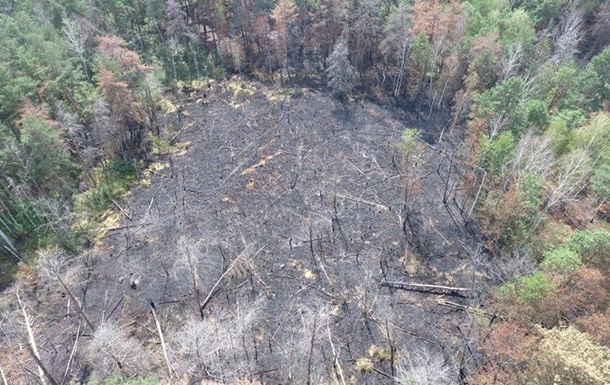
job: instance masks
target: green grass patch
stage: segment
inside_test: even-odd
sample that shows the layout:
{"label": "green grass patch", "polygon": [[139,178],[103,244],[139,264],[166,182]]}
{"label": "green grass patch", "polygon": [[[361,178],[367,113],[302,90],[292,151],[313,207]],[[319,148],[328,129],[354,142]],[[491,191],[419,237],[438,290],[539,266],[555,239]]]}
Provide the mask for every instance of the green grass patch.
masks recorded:
{"label": "green grass patch", "polygon": [[138,164],[131,160],[125,160],[120,158],[116,158],[96,168],[91,174],[93,176],[92,187],[88,190],[75,196],[75,209],[77,213],[82,214],[94,221],[99,220],[111,205],[113,201],[128,193],[131,185],[135,181],[139,171]]}
{"label": "green grass patch", "polygon": [[152,136],[152,140],[153,148],[152,153],[156,155],[170,154],[171,148],[170,140],[164,137]]}

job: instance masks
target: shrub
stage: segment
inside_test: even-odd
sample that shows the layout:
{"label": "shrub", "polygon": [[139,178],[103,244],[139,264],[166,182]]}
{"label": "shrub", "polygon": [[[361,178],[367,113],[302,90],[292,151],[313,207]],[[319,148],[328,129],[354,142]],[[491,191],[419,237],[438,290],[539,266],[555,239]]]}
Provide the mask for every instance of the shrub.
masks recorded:
{"label": "shrub", "polygon": [[595,170],[594,174],[591,181],[591,186],[596,195],[600,198],[605,200],[610,198],[610,164],[603,164]]}
{"label": "shrub", "polygon": [[101,216],[105,210],[109,207],[113,200],[124,194],[128,191],[131,184],[135,179],[138,171],[137,163],[132,161],[119,158],[115,158],[107,163],[106,165],[96,169],[92,174],[95,180],[95,184],[92,188],[76,197],[76,206],[82,212],[90,211],[94,218]]}
{"label": "shrub", "polygon": [[610,348],[610,309],[608,309],[603,313],[597,313],[579,317],[573,324],[580,330],[587,333],[593,340],[599,344]]}
{"label": "shrub", "polygon": [[419,135],[419,132],[415,129],[410,128],[404,130],[401,135],[401,140],[405,154],[409,155],[416,148]]}
{"label": "shrub", "polygon": [[603,230],[598,230],[593,232],[582,230],[574,233],[568,242],[567,246],[572,250],[580,255],[585,262],[591,262],[598,265],[602,264],[602,265],[606,266],[610,252],[610,232]]}
{"label": "shrub", "polygon": [[500,294],[504,297],[515,296],[522,302],[528,302],[542,299],[557,286],[546,273],[541,272],[537,272],[529,276],[517,276],[515,281],[505,284],[500,289]]}
{"label": "shrub", "polygon": [[548,106],[545,102],[538,100],[530,100],[527,104],[527,117],[528,123],[537,127],[539,131],[543,131],[545,129],[549,122]]}
{"label": "shrub", "polygon": [[479,152],[479,164],[489,172],[491,177],[499,177],[506,166],[513,152],[515,145],[515,139],[512,133],[508,132],[503,132],[494,139],[492,140],[484,139]]}
{"label": "shrub", "polygon": [[575,270],[580,267],[582,263],[580,255],[569,248],[564,246],[549,251],[545,253],[543,262],[541,264],[542,267],[551,271],[558,272],[566,272]]}

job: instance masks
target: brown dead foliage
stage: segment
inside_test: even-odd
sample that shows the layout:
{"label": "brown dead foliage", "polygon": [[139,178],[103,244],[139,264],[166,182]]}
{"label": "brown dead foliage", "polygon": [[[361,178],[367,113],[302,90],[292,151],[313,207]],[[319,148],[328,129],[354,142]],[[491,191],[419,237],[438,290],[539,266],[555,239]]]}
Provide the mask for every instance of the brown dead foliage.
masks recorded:
{"label": "brown dead foliage", "polygon": [[610,300],[607,284],[607,280],[600,271],[587,267],[583,267],[571,273],[566,273],[562,276],[557,275],[553,278],[557,283],[557,287],[544,297],[537,300],[525,302],[511,296],[505,297],[497,296],[493,307],[498,313],[506,315],[509,319],[525,326],[536,324],[548,328],[555,327],[567,322],[572,322],[581,317],[589,316],[606,309]]}
{"label": "brown dead foliage", "polygon": [[490,330],[487,336],[481,344],[481,350],[485,357],[485,361],[478,369],[475,375],[470,378],[468,382],[470,384],[490,385],[495,384],[509,385],[521,383],[521,374],[527,367],[528,363],[535,354],[537,350],[537,346],[539,339],[531,329],[525,328],[514,322],[509,321],[498,324]]}
{"label": "brown dead foliage", "polygon": [[605,311],[606,312],[591,314],[576,319],[574,323],[575,327],[582,331],[587,333],[595,342],[605,346],[610,347],[610,308]]}

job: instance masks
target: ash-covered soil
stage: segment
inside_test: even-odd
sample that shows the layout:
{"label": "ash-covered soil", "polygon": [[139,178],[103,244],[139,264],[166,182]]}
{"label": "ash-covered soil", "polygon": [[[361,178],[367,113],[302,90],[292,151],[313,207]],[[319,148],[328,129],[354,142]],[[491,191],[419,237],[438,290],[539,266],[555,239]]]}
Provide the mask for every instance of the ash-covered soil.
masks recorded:
{"label": "ash-covered soil", "polygon": [[[170,118],[183,151],[158,156],[156,160],[166,166],[155,171],[148,187],[135,187],[130,197],[120,202],[122,222],[108,232],[103,240],[72,264],[82,267],[74,287],[96,332],[84,327],[74,308],[55,325],[45,326],[74,340],[79,322],[82,334],[70,373],[80,379],[102,378],[110,370],[127,375],[156,373],[159,377],[187,377],[195,383],[201,379],[231,380],[240,378],[270,383],[394,383],[400,378],[428,376],[431,384],[455,384],[474,362],[479,316],[475,310],[486,281],[480,249],[464,223],[471,206],[460,193],[457,147],[446,139],[442,144],[420,142],[407,160],[399,136],[408,127],[420,129],[426,138],[438,138],[443,127],[391,111],[367,102],[345,104],[317,91],[271,89],[255,83],[226,83],[206,92],[205,102],[185,105],[185,116]],[[118,353],[94,355],[93,351],[113,351],[106,325],[121,329],[140,358],[116,364]],[[58,372],[68,360],[70,349],[60,352],[42,348]],[[164,334],[167,356],[165,360],[151,309],[152,300]],[[471,289],[466,290],[405,286],[413,283]]]}

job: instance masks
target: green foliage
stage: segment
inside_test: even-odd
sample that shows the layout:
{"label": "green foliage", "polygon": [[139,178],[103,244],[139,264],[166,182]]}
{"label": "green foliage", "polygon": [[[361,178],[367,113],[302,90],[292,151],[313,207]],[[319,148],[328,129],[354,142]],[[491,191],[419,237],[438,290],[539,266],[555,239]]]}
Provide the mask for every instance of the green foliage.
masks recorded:
{"label": "green foliage", "polygon": [[419,131],[415,129],[409,128],[403,131],[401,135],[401,140],[404,152],[407,156],[411,154],[413,150],[417,147],[419,136]]}
{"label": "green foliage", "polygon": [[522,79],[518,77],[510,77],[492,88],[481,93],[475,98],[477,115],[482,116],[498,117],[502,115],[507,121],[506,125],[517,138],[525,128],[527,123],[526,109],[522,107],[524,96],[524,83]]}
{"label": "green foliage", "polygon": [[472,0],[466,1],[462,4],[462,10],[466,20],[466,36],[471,37],[482,36],[498,29],[502,17],[509,12],[508,2],[504,1],[496,0],[491,1],[487,0]]}
{"label": "green foliage", "polygon": [[82,73],[74,70],[77,60],[75,54],[70,50],[67,42],[49,20],[29,11],[18,11],[9,16],[0,14],[0,77],[0,119],[12,119],[16,117],[16,112],[21,108],[24,98],[51,102],[68,96],[70,85],[83,77]]}
{"label": "green foliage", "polygon": [[610,116],[604,112],[598,113],[591,118],[588,124],[574,131],[574,148],[587,149],[590,155],[590,158],[602,164],[606,164],[610,163]]}
{"label": "green foliage", "polygon": [[517,9],[512,12],[506,17],[502,18],[500,33],[500,37],[503,47],[509,47],[518,44],[522,45],[525,51],[527,51],[531,49],[536,38],[536,33],[533,22],[527,12],[521,9]]}
{"label": "green foliage", "polygon": [[557,157],[560,157],[570,152],[574,146],[574,130],[584,123],[584,117],[581,110],[564,109],[557,112],[550,120],[546,133],[551,139],[551,144],[554,152]]}
{"label": "green foliage", "polygon": [[[15,118],[15,113],[21,106],[22,101],[24,97],[33,97],[36,86],[36,82],[32,79],[26,76],[20,75],[15,72],[9,63],[5,62],[0,62],[0,119]],[[2,19],[0,16],[0,25]]]}
{"label": "green foliage", "polygon": [[537,128],[540,132],[544,130],[548,124],[550,119],[548,111],[548,105],[544,102],[540,100],[532,99],[527,102],[526,108],[527,112],[526,114],[528,123],[533,126]]}
{"label": "green foliage", "polygon": [[153,154],[167,154],[170,152],[171,148],[170,140],[166,138],[155,136],[151,136],[152,138],[152,146],[153,146],[152,150]]}
{"label": "green foliage", "polygon": [[95,219],[99,219],[106,209],[111,205],[113,200],[128,192],[130,186],[137,176],[138,167],[135,162],[117,157],[110,161],[105,165],[100,166],[92,172],[95,180],[95,185],[90,189],[76,196],[76,207],[79,211],[88,213]]}
{"label": "green foliage", "polygon": [[[489,195],[498,201],[493,202],[499,209],[494,209],[489,206],[489,211],[497,217],[493,218],[498,222],[499,241],[499,245],[507,249],[512,249],[516,247],[522,247],[527,244],[536,231],[536,227],[543,222],[539,215],[540,207],[543,201],[544,193],[542,187],[544,181],[538,174],[531,172],[523,174],[518,184],[514,186],[507,192],[494,197],[494,193]],[[498,184],[504,184],[508,177],[498,180]],[[486,201],[486,205],[492,203],[491,201]]]}
{"label": "green foliage", "polygon": [[37,189],[57,197],[69,195],[75,184],[78,174],[76,166],[69,153],[64,147],[57,129],[52,127],[44,118],[31,114],[25,114],[21,120],[22,127],[21,131],[20,142],[23,154],[22,158],[25,182],[29,183]]}
{"label": "green foliage", "polygon": [[413,99],[420,91],[420,87],[423,86],[423,81],[425,78],[433,69],[428,67],[432,64],[429,62],[431,46],[428,37],[424,32],[420,32],[414,39],[409,54],[409,62],[413,67],[414,72],[407,86],[408,94]]}
{"label": "green foliage", "polygon": [[559,110],[555,113],[554,118],[563,120],[567,126],[571,129],[575,129],[581,126],[586,122],[586,118],[582,110],[569,108]]}
{"label": "green foliage", "polygon": [[[0,228],[13,242],[18,251],[30,251],[51,246],[60,245],[68,250],[73,250],[77,248],[78,244],[77,234],[72,231],[70,213],[65,211],[69,208],[65,201],[56,201],[44,199],[37,199],[29,195],[22,196],[16,195],[14,191],[2,190],[0,194],[5,210],[0,213]],[[1,256],[4,250],[0,250]]]}
{"label": "green foliage", "polygon": [[492,86],[495,82],[497,78],[499,56],[500,54],[496,30],[489,34],[482,36],[473,42],[473,48],[472,57],[468,68],[470,81],[477,90],[486,89]]}
{"label": "green foliage", "polygon": [[479,151],[479,164],[488,171],[492,178],[499,177],[504,168],[511,157],[516,143],[513,134],[510,132],[503,132],[494,139],[489,141],[486,137],[484,137]]}
{"label": "green foliage", "polygon": [[523,0],[521,3],[521,7],[529,14],[536,25],[541,27],[547,25],[551,22],[559,17],[564,1],[562,0]]}
{"label": "green foliage", "polygon": [[37,229],[44,227],[45,222],[37,213],[35,201],[30,199],[26,199],[9,193],[8,190],[0,191],[0,199],[7,207],[6,212],[2,212],[3,216],[2,229],[15,243],[29,243],[27,241],[33,238],[37,233]]}
{"label": "green foliage", "polygon": [[577,253],[586,261],[595,258],[597,258],[610,255],[610,232],[603,230],[598,230],[594,232],[583,230],[579,230],[572,235],[567,244],[570,249]]}
{"label": "green foliage", "polygon": [[531,214],[529,215],[537,214],[539,208],[543,202],[544,194],[543,186],[545,181],[541,176],[533,172],[528,172],[522,176],[519,187],[519,199],[523,206]]}
{"label": "green foliage", "polygon": [[85,80],[81,80],[73,84],[71,95],[68,101],[68,105],[71,109],[78,117],[80,121],[85,122],[90,121],[95,108],[95,102],[102,97],[96,87],[91,83]]}
{"label": "green foliage", "polygon": [[74,248],[74,235],[70,229],[69,203],[79,175],[77,167],[70,154],[64,147],[58,130],[42,109],[34,107],[30,103],[28,109],[19,122],[20,128],[19,140],[14,139],[14,135],[4,126],[0,126],[0,179],[4,185],[0,193],[2,204],[0,211],[0,229],[13,240],[19,250],[29,250],[54,244],[60,244],[68,248]]}
{"label": "green foliage", "polygon": [[0,124],[0,176],[5,173],[6,163],[8,159],[10,152],[10,146],[13,140],[14,135],[11,133],[9,128],[1,123]]}
{"label": "green foliage", "polygon": [[582,97],[580,75],[580,70],[574,61],[567,61],[558,67],[551,59],[540,67],[542,68],[537,69],[537,74],[534,80],[535,87],[534,92],[537,98],[543,100],[549,105],[551,109],[571,109],[578,108],[581,102]]}
{"label": "green foliage", "polygon": [[596,195],[600,198],[605,200],[610,199],[610,164],[603,164],[595,170],[594,174],[591,180],[591,186]]}
{"label": "green foliage", "polygon": [[585,105],[590,111],[597,110],[600,108],[603,101],[610,100],[610,48],[607,48],[590,61],[582,73],[581,78],[582,87],[587,101]]}
{"label": "green foliage", "polygon": [[573,271],[580,267],[582,263],[580,256],[568,247],[564,246],[559,248],[553,249],[545,253],[544,258],[541,264],[542,267],[548,270],[556,272],[566,272]]}
{"label": "green foliage", "polygon": [[538,300],[543,298],[557,286],[546,273],[541,272],[537,272],[528,276],[517,276],[513,282],[507,283],[500,287],[500,294],[504,297],[514,296],[522,302],[529,302]]}

